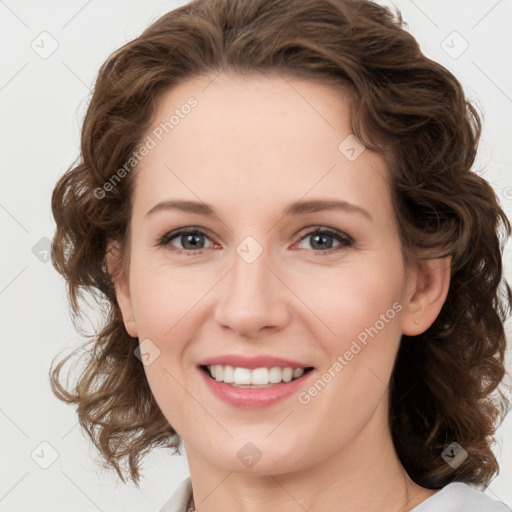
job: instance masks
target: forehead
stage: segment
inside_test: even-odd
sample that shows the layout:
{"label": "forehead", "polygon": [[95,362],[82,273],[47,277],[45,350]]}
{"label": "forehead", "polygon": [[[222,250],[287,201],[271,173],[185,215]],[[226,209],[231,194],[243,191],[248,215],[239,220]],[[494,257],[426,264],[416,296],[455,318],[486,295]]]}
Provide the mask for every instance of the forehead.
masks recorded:
{"label": "forehead", "polygon": [[238,76],[231,73],[198,77],[182,83],[165,93],[160,99],[147,134],[155,145],[141,161],[136,170],[135,206],[141,203],[146,210],[159,200],[176,197],[215,202],[221,199],[225,206],[239,207],[242,200],[255,207],[263,203],[281,206],[307,195],[336,197],[356,203],[366,208],[389,207],[386,169],[380,157],[358,144],[352,133],[349,98],[340,90],[308,80],[281,76]]}

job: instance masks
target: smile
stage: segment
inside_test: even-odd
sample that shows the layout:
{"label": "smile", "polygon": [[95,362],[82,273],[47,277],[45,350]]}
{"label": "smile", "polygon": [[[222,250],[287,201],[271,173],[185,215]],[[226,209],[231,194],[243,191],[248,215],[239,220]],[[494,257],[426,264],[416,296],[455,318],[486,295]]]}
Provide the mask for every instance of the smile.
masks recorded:
{"label": "smile", "polygon": [[[198,367],[201,377],[207,388],[212,395],[228,405],[239,408],[263,408],[274,404],[300,391],[315,372],[313,368],[294,368],[288,367],[275,369],[275,367],[268,368],[264,367],[252,369],[241,367],[234,367],[218,365],[212,367],[204,366]],[[232,378],[234,382],[223,382],[225,377],[228,381]],[[272,383],[271,379],[278,381]],[[253,384],[257,381],[261,384]],[[216,368],[220,366],[220,371]]]}
{"label": "smile", "polygon": [[235,386],[255,388],[268,387],[283,382],[290,382],[299,378],[305,373],[313,369],[311,368],[273,367],[269,368],[263,367],[252,369],[241,367],[235,367],[228,365],[209,365],[203,367],[207,370],[212,378],[219,382],[223,382]]}

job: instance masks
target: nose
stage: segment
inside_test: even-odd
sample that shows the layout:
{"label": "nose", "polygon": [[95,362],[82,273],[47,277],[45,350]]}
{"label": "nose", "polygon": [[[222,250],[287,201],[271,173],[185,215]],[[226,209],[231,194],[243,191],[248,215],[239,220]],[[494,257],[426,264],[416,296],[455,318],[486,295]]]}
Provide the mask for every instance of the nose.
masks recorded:
{"label": "nose", "polygon": [[221,296],[216,305],[215,314],[215,321],[224,328],[229,328],[241,337],[254,339],[281,329],[288,323],[290,315],[289,310],[289,303],[291,292],[284,283],[285,280],[274,267],[264,251],[255,261],[248,262],[235,251],[233,257],[233,267],[226,277]]}

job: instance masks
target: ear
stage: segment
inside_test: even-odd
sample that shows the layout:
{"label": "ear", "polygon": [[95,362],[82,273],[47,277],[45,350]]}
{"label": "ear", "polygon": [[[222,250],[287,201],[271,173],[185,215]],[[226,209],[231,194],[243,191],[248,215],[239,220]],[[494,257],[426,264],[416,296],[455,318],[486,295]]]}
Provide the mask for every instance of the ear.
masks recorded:
{"label": "ear", "polygon": [[115,241],[108,241],[106,257],[108,271],[114,284],[117,301],[122,314],[124,325],[129,335],[133,337],[138,337],[137,327],[134,318],[128,279],[122,271],[121,255],[119,243]]}
{"label": "ear", "polygon": [[413,336],[420,334],[428,329],[436,319],[446,299],[450,284],[451,256],[421,261],[409,277],[404,312],[402,316],[402,334]]}

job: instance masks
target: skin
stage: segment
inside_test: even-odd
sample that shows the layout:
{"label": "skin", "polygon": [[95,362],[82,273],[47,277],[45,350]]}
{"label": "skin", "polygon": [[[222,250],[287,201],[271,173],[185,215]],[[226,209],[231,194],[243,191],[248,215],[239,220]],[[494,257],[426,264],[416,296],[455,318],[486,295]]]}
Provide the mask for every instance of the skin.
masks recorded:
{"label": "skin", "polygon": [[[437,317],[448,292],[450,259],[430,260],[409,273],[404,268],[396,219],[392,208],[387,169],[379,156],[367,149],[351,162],[337,148],[351,132],[348,100],[328,86],[290,77],[237,76],[225,73],[188,80],[163,95],[148,134],[193,95],[199,103],[141,162],[137,169],[131,222],[130,266],[126,276],[115,276],[117,294],[127,332],[142,341],[148,337],[161,353],[145,370],[150,387],[165,417],[183,438],[190,470],[196,508],[201,512],[225,510],[253,511],[409,511],[436,492],[418,486],[410,479],[396,456],[388,425],[388,385],[402,333],[413,337],[427,329]],[[231,353],[247,355],[268,354],[291,358],[315,367],[316,381],[366,328],[374,323],[396,302],[402,308],[335,377],[305,406],[294,395],[263,409],[244,409],[230,406],[211,395],[195,365],[204,358]],[[367,210],[372,220],[357,212],[328,210],[286,217],[281,212],[292,201],[317,198],[342,199]],[[171,198],[205,202],[213,206],[216,216],[210,217],[170,210],[145,215],[156,204]],[[156,245],[163,235],[188,225],[202,228],[210,234],[199,238],[203,253],[189,256],[180,235],[164,246]],[[330,254],[322,254],[311,235],[314,226],[337,228],[355,241],[348,246],[332,237],[323,241]],[[250,265],[235,250],[247,236],[253,237],[264,252]],[[236,454],[249,441],[263,454],[252,468],[244,467]],[[109,252],[109,267],[113,268],[117,248],[113,243]]]}

